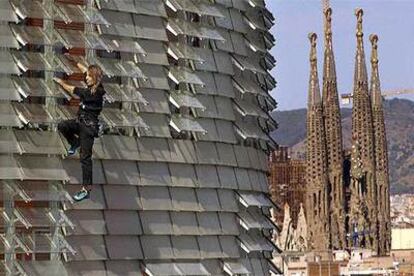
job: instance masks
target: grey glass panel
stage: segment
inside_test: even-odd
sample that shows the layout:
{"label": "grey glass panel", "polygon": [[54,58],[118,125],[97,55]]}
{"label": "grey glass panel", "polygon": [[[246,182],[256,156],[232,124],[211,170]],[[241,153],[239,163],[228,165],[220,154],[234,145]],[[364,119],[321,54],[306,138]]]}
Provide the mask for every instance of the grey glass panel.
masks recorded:
{"label": "grey glass panel", "polygon": [[[101,185],[93,185],[92,189],[93,191],[91,195],[90,199],[80,202],[75,203],[77,204],[70,205],[70,208],[74,209],[83,210],[102,210],[106,208],[106,204]],[[65,187],[66,191],[70,194],[74,194],[74,193],[79,191],[80,187],[79,185],[66,185]]]}
{"label": "grey glass panel", "polygon": [[173,207],[175,211],[198,211],[201,209],[200,208],[194,189],[188,188],[175,187],[170,189]]}
{"label": "grey glass panel", "polygon": [[103,237],[101,236],[68,236],[67,239],[68,243],[76,250],[77,254],[72,256],[70,255],[71,259],[78,260],[106,260],[108,257],[106,253],[106,249]]}
{"label": "grey glass panel", "polygon": [[107,159],[118,159],[135,160],[139,159],[139,152],[137,143],[134,137],[121,136],[111,135],[105,135],[100,138],[101,146],[103,150],[104,158]]}
{"label": "grey glass panel", "polygon": [[174,162],[188,163],[192,164],[197,163],[197,156],[194,145],[192,141],[184,140],[175,140],[170,139],[168,142],[171,153],[171,160]]}
{"label": "grey glass panel", "polygon": [[196,120],[189,117],[185,117],[180,115],[173,115],[170,122],[170,126],[171,126],[178,132],[186,131],[191,132],[195,132],[203,134],[207,132],[206,131]]}
{"label": "grey glass panel", "polygon": [[259,189],[261,192],[268,193],[269,191],[269,186],[268,179],[265,173],[260,172],[258,173],[259,179]]}
{"label": "grey glass panel", "polygon": [[141,198],[143,209],[144,210],[173,210],[171,198],[167,187],[139,187],[139,190]]}
{"label": "grey glass panel", "polygon": [[198,51],[198,48],[189,46],[190,45],[185,44],[177,43],[174,42],[169,44],[168,52],[171,56],[177,60],[179,59],[183,59],[197,61],[195,62],[201,63],[205,61]]}
{"label": "grey glass panel", "polygon": [[21,101],[22,99],[19,94],[17,87],[14,84],[12,80],[9,76],[0,76],[0,101]]}
{"label": "grey glass panel", "polygon": [[221,189],[218,193],[222,210],[230,212],[238,212],[239,209],[236,200],[235,194],[233,190],[229,190]]}
{"label": "grey glass panel", "polygon": [[140,157],[140,161],[154,161],[167,162],[171,161],[171,155],[168,143],[169,140],[160,138],[148,138],[142,137],[137,140]]}
{"label": "grey glass panel", "polygon": [[207,133],[202,135],[198,135],[199,140],[202,141],[220,141],[218,131],[216,127],[216,124],[214,119],[205,119],[199,118],[201,119],[198,119],[199,124],[201,125],[203,129],[205,129]]}
{"label": "grey glass panel", "polygon": [[197,74],[204,84],[203,88],[199,86],[195,88],[198,94],[203,94],[212,95],[217,94],[217,89],[213,75],[214,74],[210,72],[206,72],[198,71]]}
{"label": "grey glass panel", "polygon": [[170,163],[169,166],[169,170],[171,174],[172,185],[174,186],[181,187],[195,187],[197,184],[197,179],[194,167],[193,165],[188,164]]}
{"label": "grey glass panel", "polygon": [[112,102],[116,101],[123,102],[134,102],[146,104],[148,103],[146,99],[142,96],[141,92],[136,88],[132,86],[115,84],[113,83],[103,83],[103,86],[106,92],[106,98],[110,100]]}
{"label": "grey glass panel", "polygon": [[158,90],[148,89],[146,89],[141,91],[145,99],[148,101],[148,105],[140,105],[140,112],[156,113],[165,114],[170,114],[170,111],[168,103],[168,98],[166,92]]}
{"label": "grey glass panel", "polygon": [[172,236],[171,238],[173,247],[174,255],[176,258],[183,259],[189,259],[200,258],[200,253],[197,242],[196,237],[192,236]]}
{"label": "grey glass panel", "polygon": [[195,95],[190,92],[184,91],[171,91],[170,94],[170,100],[175,106],[180,107],[188,107],[201,109],[205,109],[205,108],[202,104],[195,96]]}
{"label": "grey glass panel", "polygon": [[236,219],[236,215],[234,213],[230,213],[220,212],[219,215],[220,222],[222,230],[222,233],[225,235],[239,235],[239,231],[240,233],[238,226],[239,224]]}
{"label": "grey glass panel", "polygon": [[270,275],[269,271],[265,271],[262,266],[261,260],[258,258],[251,258],[250,261],[252,268],[252,269],[255,274],[258,273],[261,275],[268,276]]}
{"label": "grey glass panel", "polygon": [[[48,215],[48,211],[50,211],[46,208],[17,208],[15,207],[18,212],[33,226],[31,227],[48,227],[52,226],[52,222],[49,216]],[[24,227],[24,226],[20,221],[16,221],[16,227]]]}
{"label": "grey glass panel", "polygon": [[105,236],[106,247],[109,255],[109,258],[113,260],[132,259],[144,259],[140,248],[140,242],[137,236]]}
{"label": "grey glass panel", "polygon": [[190,22],[179,19],[174,19],[170,18],[168,24],[167,28],[170,28],[174,33],[198,37],[200,38],[216,40],[224,40],[224,39],[217,30],[214,29],[207,25],[203,25],[198,23]]}
{"label": "grey glass panel", "polygon": [[199,232],[198,225],[196,217],[196,213],[192,212],[171,212],[171,219],[172,219],[174,235],[197,235],[201,234]]}
{"label": "grey glass panel", "polygon": [[[16,39],[23,45],[29,44],[46,45],[51,45],[55,42],[51,39],[53,39],[50,34],[45,33],[41,27],[22,25],[10,25]],[[11,37],[12,41],[14,40],[14,37]]]}
{"label": "grey glass panel", "polygon": [[173,235],[173,228],[171,220],[168,211],[141,211],[140,214],[143,229],[143,233],[147,235]]}
{"label": "grey glass panel", "polygon": [[236,158],[235,155],[234,150],[232,145],[228,144],[220,143],[216,143],[217,150],[219,154],[220,162],[222,164],[228,166],[237,166]]}
{"label": "grey glass panel", "polygon": [[239,258],[240,256],[239,246],[237,245],[236,238],[233,236],[218,236],[225,258]]}
{"label": "grey glass panel", "polygon": [[250,9],[251,7],[250,3],[249,5],[249,0],[232,0],[232,5],[234,8],[244,12]]}
{"label": "grey glass panel", "polygon": [[249,116],[260,117],[265,119],[269,119],[269,115],[264,112],[258,105],[256,102],[256,104],[248,101],[249,100],[244,100],[236,98],[237,99],[234,99],[235,102],[237,107],[238,107],[242,116]]}
{"label": "grey glass panel", "polygon": [[121,110],[113,108],[104,108],[102,112],[102,116],[108,125],[112,127],[130,127],[149,128],[149,127],[142,119],[137,113],[130,110]]}
{"label": "grey glass panel", "polygon": [[217,108],[219,115],[218,113],[218,118],[227,120],[234,121],[235,119],[233,108],[232,100],[230,98],[224,97],[215,97],[215,101]]}
{"label": "grey glass panel", "polygon": [[200,246],[201,256],[203,258],[219,258],[223,257],[223,254],[220,247],[219,241],[217,236],[206,236],[202,237],[198,237],[198,241]]}
{"label": "grey glass panel", "polygon": [[108,25],[109,23],[102,15],[97,9],[93,8],[87,12],[79,5],[67,4],[55,3],[55,14],[54,18],[58,20],[62,20],[66,23],[70,23],[74,22],[81,23],[86,23],[99,24]]}
{"label": "grey glass panel", "polygon": [[[229,10],[225,8],[221,8],[221,14],[222,12],[225,16],[224,17],[216,18],[215,17],[215,22],[218,27],[220,27],[231,30],[233,29],[232,20],[231,22],[230,12]],[[218,1],[217,3],[219,3]]]}
{"label": "grey glass panel", "polygon": [[222,41],[216,41],[215,44],[218,49],[223,51],[233,53],[234,51],[234,46],[231,39],[230,32],[229,30],[221,28],[216,29],[219,31],[221,36],[226,40]]}
{"label": "grey glass panel", "polygon": [[196,189],[197,197],[202,211],[220,211],[221,209],[220,204],[218,198],[217,191],[214,189]]}
{"label": "grey glass panel", "polygon": [[102,162],[108,184],[121,184],[138,185],[140,184],[138,168],[136,162],[132,161],[120,160],[102,160]]}
{"label": "grey glass panel", "polygon": [[272,205],[271,201],[261,193],[257,193],[241,191],[238,191],[238,193],[239,197],[243,204],[247,206],[247,207],[251,206],[264,207],[271,207]]}
{"label": "grey glass panel", "polygon": [[[78,159],[69,158],[68,159],[64,159],[62,160],[62,164],[64,169],[68,175],[70,180],[68,181],[72,184],[81,184],[82,182],[82,174],[81,165]],[[102,165],[100,160],[93,160],[93,182],[96,184],[104,184],[106,183],[102,167]]]}
{"label": "grey glass panel", "polygon": [[28,17],[33,18],[40,18],[51,19],[51,15],[47,12],[43,5],[41,1],[25,0],[13,0],[9,2],[11,3],[13,8],[19,16],[20,17],[24,19]]}
{"label": "grey glass panel", "polygon": [[132,14],[128,13],[124,13],[115,11],[106,10],[102,10],[101,13],[111,25],[107,26],[102,25],[98,30],[102,33],[105,34],[117,35],[127,37],[138,37],[135,30],[133,18]]}
{"label": "grey glass panel", "polygon": [[259,164],[259,169],[266,172],[269,170],[268,158],[265,152],[264,152],[260,150],[256,150],[257,154],[258,154]]}
{"label": "grey glass panel", "polygon": [[167,163],[153,162],[139,162],[138,167],[139,165],[140,179],[141,185],[154,186],[171,186],[172,182],[170,174]]}
{"label": "grey glass panel", "polygon": [[126,12],[131,13],[166,17],[166,12],[162,1],[158,0],[122,0],[120,1],[100,1],[98,7],[101,9],[106,9]]}
{"label": "grey glass panel", "polygon": [[171,259],[175,258],[173,252],[172,245],[169,237],[167,236],[143,236],[140,238],[142,244],[144,255],[146,259]]}
{"label": "grey glass panel", "polygon": [[141,130],[140,133],[141,136],[155,137],[166,138],[171,138],[171,132],[170,132],[168,116],[163,114],[159,114],[141,113],[140,115],[143,120],[150,126],[150,128]]}
{"label": "grey glass panel", "polygon": [[219,137],[220,137],[219,141],[233,144],[237,143],[237,140],[235,136],[234,131],[233,123],[229,121],[221,120],[215,120],[217,128],[217,129],[221,130],[219,132]]}
{"label": "grey glass panel", "polygon": [[97,4],[99,9],[105,9],[118,11],[127,12],[131,13],[136,11],[135,1],[133,0],[119,0],[117,1],[96,1]]}
{"label": "grey glass panel", "polygon": [[247,77],[239,76],[234,76],[233,82],[234,82],[236,88],[243,93],[249,93],[262,95],[267,97],[268,95],[257,83],[253,81],[248,79]]}
{"label": "grey glass panel", "polygon": [[65,267],[68,272],[68,275],[75,276],[107,276],[106,272],[106,268],[103,261],[73,261],[65,264]]}
{"label": "grey glass panel", "polygon": [[218,51],[213,53],[215,62],[217,67],[217,70],[218,72],[230,75],[234,75],[233,66],[230,56],[228,53],[220,51]]}
{"label": "grey glass panel", "polygon": [[215,144],[210,142],[199,142],[195,144],[195,146],[197,153],[199,164],[214,164],[218,163],[219,157],[216,148]]}
{"label": "grey glass panel", "polygon": [[0,51],[0,73],[3,74],[20,74],[20,71],[15,62],[12,55],[9,51]]}
{"label": "grey glass panel", "polygon": [[27,275],[36,276],[53,276],[58,275],[63,276],[67,276],[69,275],[66,269],[61,261],[41,261],[35,260],[37,261],[19,261],[19,264],[23,269]]}
{"label": "grey glass panel", "polygon": [[138,261],[124,261],[118,260],[116,261],[106,261],[107,275],[108,276],[116,276],[120,275],[125,276],[142,276],[140,264]]}
{"label": "grey glass panel", "polygon": [[253,58],[244,57],[236,55],[233,55],[233,60],[237,66],[239,66],[243,71],[245,70],[249,70],[256,73],[261,74],[266,74],[266,71],[262,68],[258,62],[258,61],[251,59]]}
{"label": "grey glass panel", "polygon": [[248,168],[252,167],[251,166],[251,165],[248,153],[247,152],[247,147],[235,145],[234,148],[234,150],[236,155],[236,159],[239,167]]}
{"label": "grey glass panel", "polygon": [[274,246],[267,241],[264,237],[257,235],[257,236],[253,234],[241,233],[239,236],[239,238],[243,244],[244,245],[246,246],[249,251],[272,251],[274,250]]}
{"label": "grey glass panel", "polygon": [[[20,48],[18,41],[15,38],[9,26],[10,25],[0,25],[0,46],[6,48]],[[1,13],[1,8],[0,10],[0,15]]]}
{"label": "grey glass panel", "polygon": [[23,173],[23,179],[32,180],[58,180],[65,181],[69,179],[69,178],[62,166],[62,164],[59,158],[51,157],[29,156],[22,156],[17,158],[18,163]]}
{"label": "grey glass panel", "polygon": [[19,20],[18,16],[16,14],[11,6],[9,1],[1,1],[0,4],[0,15],[1,21],[10,22],[16,22],[16,24]]}
{"label": "grey glass panel", "polygon": [[223,275],[223,264],[219,260],[209,259],[204,259],[206,260],[202,260],[201,262],[205,268],[209,271],[210,275]]}
{"label": "grey glass panel", "polygon": [[166,41],[168,40],[166,32],[163,19],[159,17],[148,16],[142,15],[133,15],[133,19],[135,24],[135,30],[138,38],[142,38],[162,41]]}
{"label": "grey glass panel", "polygon": [[110,235],[138,235],[142,234],[141,225],[138,215],[137,211],[123,211],[109,210],[105,210],[104,214],[107,230]]}
{"label": "grey glass panel", "polygon": [[197,63],[195,64],[195,68],[200,71],[209,71],[216,72],[217,70],[216,64],[213,56],[213,52],[211,49],[205,48],[195,48],[194,51],[198,54],[196,55],[200,56],[203,61],[202,63]]}
{"label": "grey glass panel", "polygon": [[198,100],[202,103],[205,108],[204,110],[200,110],[197,112],[200,117],[211,118],[216,118],[218,117],[218,113],[216,104],[213,96],[197,95]]}
{"label": "grey glass panel", "polygon": [[261,168],[260,165],[261,161],[260,163],[258,152],[260,152],[254,148],[250,147],[248,147],[247,150],[250,161],[250,162],[252,165],[252,167],[258,170],[262,169]]}
{"label": "grey glass panel", "polygon": [[214,77],[216,84],[218,93],[217,94],[221,96],[233,98],[235,97],[234,89],[232,81],[232,79],[230,76],[223,74],[216,73],[215,75],[214,73]]}
{"label": "grey glass panel", "polygon": [[142,208],[141,205],[140,199],[137,192],[137,188],[134,186],[130,186],[108,185],[104,185],[103,188],[108,206],[109,209],[128,210],[137,210]]}
{"label": "grey glass panel", "polygon": [[39,131],[32,131],[28,130],[22,131],[16,130],[15,134],[21,148],[25,153],[36,154],[47,154],[62,155],[66,152],[60,138],[59,134],[57,132]]}
{"label": "grey glass panel", "polygon": [[19,143],[18,143],[13,131],[10,129],[11,130],[4,129],[0,129],[0,153],[22,153],[22,149],[19,147]]}
{"label": "grey glass panel", "polygon": [[211,165],[197,165],[196,168],[195,166],[198,179],[199,186],[203,188],[219,188],[220,184],[216,167]]}
{"label": "grey glass panel", "polygon": [[139,86],[143,88],[148,88],[164,90],[169,90],[170,88],[168,83],[167,74],[165,68],[161,66],[157,65],[148,64],[140,63],[139,66],[146,77],[145,81],[140,79],[137,81],[139,82]]}
{"label": "grey glass panel", "polygon": [[217,213],[215,212],[201,212],[197,214],[200,230],[200,234],[203,235],[220,235],[221,233],[221,228]]}
{"label": "grey glass panel", "polygon": [[44,79],[38,78],[32,78],[12,77],[13,84],[21,95],[25,98],[29,96],[40,97],[55,97],[64,98],[66,97],[62,89],[54,84],[50,86],[47,85]]}
{"label": "grey glass panel", "polygon": [[239,274],[251,274],[251,271],[243,264],[242,260],[226,260],[224,263],[225,270],[227,270],[231,273],[236,275]]}
{"label": "grey glass panel", "polygon": [[248,170],[240,168],[235,168],[235,172],[238,185],[238,188],[241,190],[251,190],[252,186],[250,180]]}
{"label": "grey glass panel", "polygon": [[74,230],[67,228],[68,232],[77,235],[104,235],[107,233],[105,220],[101,211],[91,210],[68,210],[64,212],[68,217],[76,226]]}
{"label": "grey glass panel", "polygon": [[143,72],[138,65],[137,65],[132,61],[127,61],[109,58],[95,58],[94,60],[102,69],[105,74],[110,77],[116,76],[137,78],[146,79],[146,75]]}
{"label": "grey glass panel", "polygon": [[268,30],[265,24],[264,25],[264,20],[263,13],[262,13],[259,11],[254,9],[250,9],[245,13],[246,19],[248,22],[251,28],[256,30],[257,31],[256,29],[258,29],[262,31],[266,31]]}
{"label": "grey glass panel", "polygon": [[77,30],[57,29],[58,37],[59,42],[63,44],[67,48],[78,48],[97,49],[110,51],[109,50],[117,49],[114,42],[110,40],[106,40],[98,35],[94,33],[87,36],[85,36],[85,32]]}
{"label": "grey glass panel", "polygon": [[144,42],[141,40],[136,40],[132,38],[126,38],[115,36],[99,36],[99,40],[103,42],[103,46],[105,47],[109,46],[110,50],[122,52],[129,53],[141,54],[140,55],[146,54],[146,51],[141,44]]}
{"label": "grey glass panel", "polygon": [[241,34],[237,32],[230,32],[231,39],[233,43],[235,51],[235,53],[236,53],[243,56],[247,56],[248,54],[245,39],[242,34]]}
{"label": "grey glass panel", "polygon": [[198,262],[191,263],[189,262],[178,262],[180,263],[175,263],[182,272],[182,275],[211,275],[211,274],[206,268],[204,265]]}
{"label": "grey glass panel", "polygon": [[156,262],[150,261],[152,262],[146,262],[145,265],[146,269],[150,271],[152,275],[167,276],[175,276],[182,275],[182,271],[178,268],[177,264],[166,261],[164,262]]}
{"label": "grey glass panel", "polygon": [[260,212],[256,210],[246,210],[248,211],[243,211],[238,213],[238,215],[243,223],[249,228],[247,229],[275,229],[275,226]]}
{"label": "grey glass panel", "polygon": [[237,128],[243,139],[255,139],[259,140],[268,141],[270,140],[266,133],[255,123],[252,122],[238,121],[235,124]]}
{"label": "grey glass panel", "polygon": [[200,78],[198,76],[196,72],[186,67],[171,66],[169,72],[169,76],[176,84],[183,83],[198,85],[202,86],[204,84]]}
{"label": "grey glass panel", "polygon": [[139,44],[143,49],[145,53],[146,54],[136,55],[135,57],[135,61],[139,63],[144,63],[162,65],[169,65],[169,64],[165,47],[164,43],[159,41],[147,40],[137,40],[139,41],[134,43],[139,43]]}
{"label": "grey glass panel", "polygon": [[55,123],[55,119],[51,116],[49,112],[46,111],[46,106],[44,105],[39,104],[17,103],[13,103],[13,106],[23,123],[32,123],[39,124],[37,123],[50,124]]}
{"label": "grey glass panel", "polygon": [[248,27],[244,20],[242,13],[238,10],[234,9],[230,9],[230,15],[233,25],[234,30],[241,33],[247,33],[248,31]]}
{"label": "grey glass panel", "polygon": [[251,190],[256,191],[260,191],[259,178],[258,172],[255,170],[248,170],[248,172],[252,188],[251,189]]}
{"label": "grey glass panel", "polygon": [[233,189],[238,189],[236,177],[234,171],[235,170],[231,167],[226,167],[218,166],[217,169],[222,188]]}

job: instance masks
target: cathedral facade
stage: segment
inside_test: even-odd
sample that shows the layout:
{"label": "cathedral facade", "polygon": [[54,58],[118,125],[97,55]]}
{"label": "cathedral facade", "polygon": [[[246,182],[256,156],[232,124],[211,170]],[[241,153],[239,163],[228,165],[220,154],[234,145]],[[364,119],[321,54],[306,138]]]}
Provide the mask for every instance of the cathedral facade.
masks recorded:
{"label": "cathedral facade", "polygon": [[324,54],[322,89],[321,96],[317,69],[316,34],[309,34],[311,44],[310,63],[311,68],[308,98],[307,133],[306,210],[308,249],[315,250],[370,248],[379,255],[386,255],[390,250],[389,184],[387,146],[379,76],[377,46],[378,38],[375,34],[370,36],[372,47],[371,59],[372,73],[369,84],[364,48],[362,23],[363,13],[362,9],[356,9],[357,25],[356,31],[357,47],[355,62],[352,119],[352,148],[349,155],[344,153],[340,110],[338,96],[335,61],[333,51],[331,21],[332,9],[325,9]]}

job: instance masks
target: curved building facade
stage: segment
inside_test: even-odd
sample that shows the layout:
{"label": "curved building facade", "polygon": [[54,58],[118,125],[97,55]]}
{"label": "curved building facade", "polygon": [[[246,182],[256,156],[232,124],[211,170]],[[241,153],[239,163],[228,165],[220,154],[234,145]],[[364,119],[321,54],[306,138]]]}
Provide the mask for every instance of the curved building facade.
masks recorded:
{"label": "curved building facade", "polygon": [[[268,113],[275,108],[275,103],[268,93],[277,84],[268,71],[274,67],[276,60],[267,52],[276,42],[270,32],[274,19],[262,0],[64,0],[11,0],[1,1],[0,72],[0,177],[2,192],[2,206],[0,251],[2,275],[266,275],[278,270],[269,263],[276,248],[270,240],[276,229],[269,219],[272,203],[268,196],[267,169],[267,152],[275,145],[267,134],[277,126]],[[75,117],[78,103],[53,83],[53,76],[65,78],[80,86],[84,85],[82,73],[75,66],[73,60],[85,64],[98,64],[105,71],[104,87],[107,92],[102,118],[107,128],[104,135],[96,139],[94,149],[94,183],[91,199],[75,204],[70,195],[78,189],[81,179],[79,156],[66,157],[66,144],[55,128],[60,120]]]}

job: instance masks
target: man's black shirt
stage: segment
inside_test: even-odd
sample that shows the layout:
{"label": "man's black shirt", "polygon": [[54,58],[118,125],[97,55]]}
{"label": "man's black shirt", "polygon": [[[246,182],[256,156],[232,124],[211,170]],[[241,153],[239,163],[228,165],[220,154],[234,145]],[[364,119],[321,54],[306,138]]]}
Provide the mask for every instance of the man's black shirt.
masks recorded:
{"label": "man's black shirt", "polygon": [[93,94],[90,87],[85,88],[81,87],[75,87],[74,94],[78,96],[81,102],[79,107],[78,116],[84,116],[89,119],[94,120],[98,120],[98,117],[103,107],[103,98],[105,91],[101,83]]}

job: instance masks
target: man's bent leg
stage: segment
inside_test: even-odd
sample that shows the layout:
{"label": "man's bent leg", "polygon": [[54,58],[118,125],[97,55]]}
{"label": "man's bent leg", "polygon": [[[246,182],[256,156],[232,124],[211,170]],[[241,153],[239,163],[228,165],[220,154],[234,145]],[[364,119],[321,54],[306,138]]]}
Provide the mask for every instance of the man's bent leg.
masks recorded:
{"label": "man's bent leg", "polygon": [[75,135],[79,135],[80,131],[79,124],[76,119],[70,119],[72,120],[67,120],[63,121],[58,124],[58,129],[66,139],[71,146],[79,146],[79,138]]}

